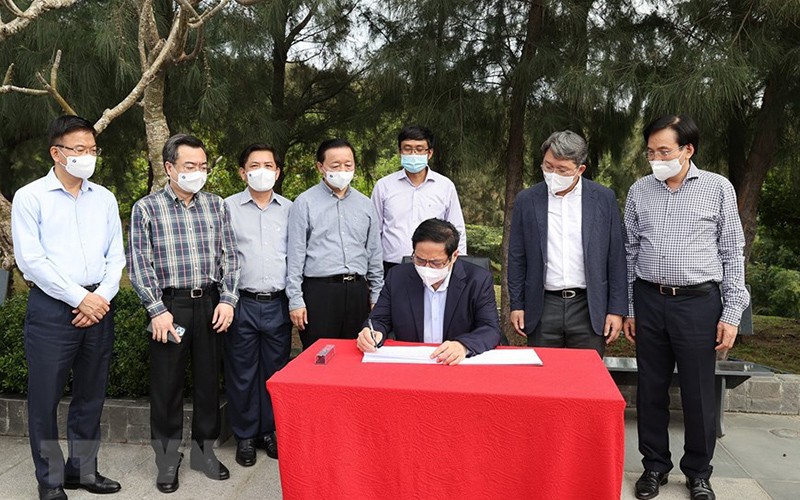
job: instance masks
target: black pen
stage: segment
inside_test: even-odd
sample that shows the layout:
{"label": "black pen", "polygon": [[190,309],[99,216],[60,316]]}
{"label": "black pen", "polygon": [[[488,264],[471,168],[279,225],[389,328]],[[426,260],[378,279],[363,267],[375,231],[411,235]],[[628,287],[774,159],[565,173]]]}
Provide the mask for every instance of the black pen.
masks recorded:
{"label": "black pen", "polygon": [[370,331],[371,338],[374,344],[376,349],[379,347],[377,342],[376,340],[375,333],[372,321],[371,319],[368,319],[368,323]]}

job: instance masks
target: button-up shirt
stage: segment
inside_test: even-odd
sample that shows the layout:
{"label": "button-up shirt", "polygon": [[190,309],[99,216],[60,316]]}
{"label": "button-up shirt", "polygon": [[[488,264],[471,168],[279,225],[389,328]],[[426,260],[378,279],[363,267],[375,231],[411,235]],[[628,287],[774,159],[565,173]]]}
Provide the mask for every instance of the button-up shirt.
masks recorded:
{"label": "button-up shirt", "polygon": [[220,302],[235,306],[238,299],[237,286],[240,272],[230,215],[221,197],[205,192],[198,192],[192,198],[188,206],[176,196],[168,183],[164,189],[140,199],[133,205],[128,253],[129,275],[134,288],[144,304],[150,316],[154,317],[168,310],[162,302],[162,290],[166,288],[188,289],[206,287],[216,283],[220,291]]}
{"label": "button-up shirt", "polygon": [[377,217],[370,199],[350,186],[341,200],[322,180],[318,185],[307,190],[296,199],[289,212],[288,271],[286,291],[291,311],[305,306],[302,290],[303,277],[323,277],[344,274],[358,274],[366,277],[370,290],[370,303],[375,304],[383,284],[383,269]]}
{"label": "button-up shirt", "polygon": [[652,175],[641,178],[631,186],[627,199],[624,217],[627,235],[626,242],[630,304],[629,315],[634,316],[632,285],[636,278],[668,286],[687,286],[712,281],[722,284],[723,309],[721,321],[738,326],[743,310],[747,307],[750,297],[744,285],[744,236],[737,208],[735,192],[730,182],[720,175],[699,169],[692,163],[683,184],[673,192],[664,181],[659,181]]}
{"label": "button-up shirt", "polygon": [[237,243],[237,253],[241,270],[239,284],[240,289],[256,293],[282,291],[286,286],[286,268],[288,232],[288,213],[292,202],[275,192],[264,209],[260,208],[252,198],[250,190],[248,189],[224,199],[230,214]]}
{"label": "button-up shirt", "polygon": [[404,169],[381,178],[374,186],[371,198],[379,218],[381,240],[384,260],[388,262],[401,263],[404,256],[410,256],[413,250],[411,240],[414,232],[421,222],[431,218],[438,218],[451,222],[460,233],[459,250],[460,255],[466,255],[467,249],[465,224],[456,188],[450,179],[428,168],[425,180],[418,186],[413,185]]}
{"label": "button-up shirt", "polygon": [[553,195],[548,189],[547,260],[545,278],[545,290],[559,290],[575,288],[586,288],[586,282],[582,241],[582,178],[580,178],[573,190],[563,196]]}
{"label": "button-up shirt", "polygon": [[118,206],[114,195],[104,187],[83,179],[77,198],[68,192],[51,168],[47,175],[19,189],[13,199],[11,220],[15,259],[26,280],[31,281],[46,294],[76,308],[89,292],[83,286],[99,284],[95,292],[110,302],[116,295],[125,261]]}
{"label": "button-up shirt", "polygon": [[424,316],[423,333],[425,343],[442,343],[444,337],[443,326],[448,287],[452,272],[452,268],[438,289],[434,290],[431,286],[424,285]]}

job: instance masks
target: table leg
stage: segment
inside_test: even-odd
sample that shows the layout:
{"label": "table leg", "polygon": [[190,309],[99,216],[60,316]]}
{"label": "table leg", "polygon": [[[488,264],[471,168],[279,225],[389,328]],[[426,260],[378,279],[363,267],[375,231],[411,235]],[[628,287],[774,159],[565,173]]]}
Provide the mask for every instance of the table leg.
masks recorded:
{"label": "table leg", "polygon": [[724,430],[724,417],[725,403],[726,381],[725,376],[718,375],[715,377],[716,407],[717,411],[716,420],[716,433],[718,439],[725,435]]}

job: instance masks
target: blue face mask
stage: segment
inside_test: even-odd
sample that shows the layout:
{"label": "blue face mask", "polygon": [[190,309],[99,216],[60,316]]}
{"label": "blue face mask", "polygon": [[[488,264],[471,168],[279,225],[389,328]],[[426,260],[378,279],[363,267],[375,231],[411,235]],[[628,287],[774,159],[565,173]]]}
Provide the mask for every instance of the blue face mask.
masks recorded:
{"label": "blue face mask", "polygon": [[428,157],[426,154],[418,155],[402,155],[401,153],[400,158],[401,162],[401,166],[409,173],[417,173],[421,171],[428,166]]}

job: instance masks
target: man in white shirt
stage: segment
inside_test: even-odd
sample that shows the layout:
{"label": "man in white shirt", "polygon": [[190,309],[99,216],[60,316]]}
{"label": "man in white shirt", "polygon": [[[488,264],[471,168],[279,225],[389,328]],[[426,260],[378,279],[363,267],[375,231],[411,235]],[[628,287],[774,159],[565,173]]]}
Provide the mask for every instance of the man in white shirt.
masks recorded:
{"label": "man in white shirt", "polygon": [[602,357],[606,345],[618,337],[622,328],[622,316],[627,313],[627,280],[623,230],[616,200],[613,191],[582,177],[588,152],[586,142],[578,135],[568,130],[554,133],[542,144],[544,182],[522,191],[516,198],[512,220],[508,260],[508,280],[512,325],[518,334],[528,338],[528,344],[533,346],[586,348],[595,349]]}
{"label": "man in white shirt", "polygon": [[402,258],[412,254],[411,240],[414,232],[421,222],[431,218],[438,218],[452,223],[461,235],[458,246],[459,254],[463,256],[467,253],[465,224],[456,188],[451,180],[431,169],[428,164],[433,155],[434,137],[429,129],[415,125],[403,127],[398,136],[398,147],[402,169],[382,178],[376,183],[371,197],[378,215],[384,264],[384,275],[392,267],[402,262]]}

